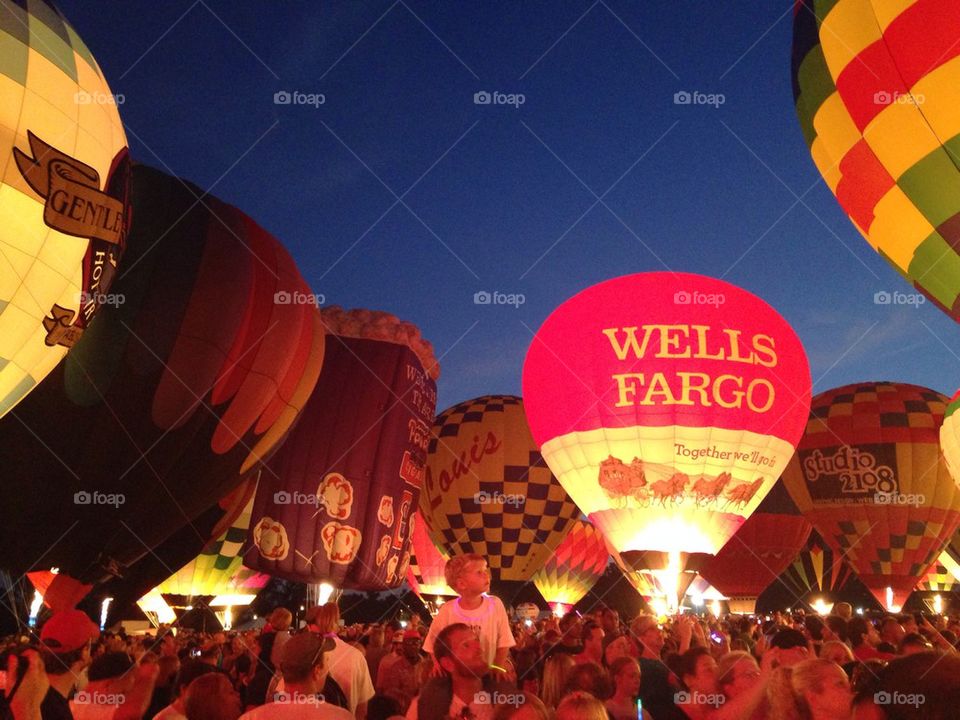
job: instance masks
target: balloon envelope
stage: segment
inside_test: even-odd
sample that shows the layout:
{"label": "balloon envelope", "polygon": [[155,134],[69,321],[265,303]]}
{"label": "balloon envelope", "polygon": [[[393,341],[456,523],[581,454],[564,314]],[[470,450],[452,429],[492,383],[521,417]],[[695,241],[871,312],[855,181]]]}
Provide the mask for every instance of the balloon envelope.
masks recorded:
{"label": "balloon envelope", "polygon": [[796,503],[834,552],[844,557],[881,604],[887,605],[887,588],[893,588],[893,605],[900,606],[939,555],[960,524],[960,489],[948,472],[939,448],[939,433],[947,398],[933,390],[903,383],[867,382],[832,389],[814,397],[808,427],[782,480]]}
{"label": "balloon envelope", "polygon": [[578,602],[589,592],[606,569],[610,556],[605,540],[590,523],[576,519],[566,536],[546,562],[533,576],[533,582],[544,599],[550,604],[559,603],[572,606]]}
{"label": "balloon envelope", "polygon": [[527,581],[544,564],[580,515],[579,510],[547,467],[530,435],[521,398],[508,395],[489,395],[465,401],[447,409],[436,417],[430,438],[426,477],[420,505],[433,539],[450,556],[475,552],[487,559],[493,580],[497,582]]}
{"label": "balloon envelope", "polygon": [[788,462],[806,421],[811,379],[804,350],[793,330],[769,305],[742,289],[708,277],[678,273],[645,273],[612,279],[586,289],[557,308],[540,327],[528,351],[523,370],[523,387],[531,429],[545,459],[575,502],[627,562],[640,568],[682,553],[717,553],[759,504]]}
{"label": "balloon envelope", "polygon": [[0,179],[0,418],[10,410],[48,374],[75,343],[108,295],[125,248],[130,218],[128,199],[129,168],[127,143],[115,99],[90,51],[58,10],[45,0],[4,3],[0,20]]}
{"label": "balloon envelope", "polygon": [[410,563],[407,573],[407,580],[416,595],[426,602],[425,597],[430,596],[453,597],[459,595],[446,582],[444,570],[448,557],[438,549],[432,540],[425,520],[421,512],[417,509],[411,536],[411,554]]}
{"label": "balloon envelope", "polygon": [[864,237],[903,277],[955,320],[960,319],[960,177],[956,162],[956,146],[960,138],[960,115],[955,91],[960,81],[960,13],[952,0],[925,0],[921,2],[838,2],[834,0],[800,0],[795,4],[792,73],[797,116],[817,167],[842,207]]}

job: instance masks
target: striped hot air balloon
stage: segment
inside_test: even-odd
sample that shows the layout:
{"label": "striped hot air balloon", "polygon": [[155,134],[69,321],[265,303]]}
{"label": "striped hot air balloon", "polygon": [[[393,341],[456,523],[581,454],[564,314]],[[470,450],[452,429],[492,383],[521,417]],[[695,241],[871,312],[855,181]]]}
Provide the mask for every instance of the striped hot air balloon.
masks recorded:
{"label": "striped hot air balloon", "polygon": [[112,282],[120,269],[130,223],[128,150],[117,102],[92,54],[54,4],[43,0],[4,2],[0,8],[0,266],[0,418],[10,410],[50,372],[76,342],[109,295]]}
{"label": "striped hot air balloon", "polygon": [[567,535],[542,567],[533,576],[533,582],[544,599],[557,610],[558,604],[563,610],[561,614],[565,614],[586,595],[603,573],[611,556],[604,539],[592,524],[578,519],[573,522]]}
{"label": "striped hot air balloon", "polygon": [[811,535],[805,547],[777,580],[785,585],[798,599],[815,595],[835,595],[843,590],[853,575],[849,566],[840,554],[835,554],[815,531]]}
{"label": "striped hot air balloon", "polygon": [[705,560],[700,567],[700,574],[715,588],[730,599],[731,611],[754,614],[757,597],[782,573],[804,547],[812,529],[810,523],[798,510],[781,481],[778,481],[756,510],[718,554]]}
{"label": "striped hot air balloon", "polygon": [[693,274],[658,272],[622,276],[590,287],[560,305],[543,323],[530,345],[523,368],[523,387],[531,429],[548,465],[580,508],[633,569],[693,566],[703,556],[716,554],[752,514],[786,466],[806,420],[811,380],[804,350],[794,331],[774,309],[748,292],[723,281]]}
{"label": "striped hot air balloon", "polygon": [[869,2],[865,0],[798,0],[795,5],[792,72],[796,109],[815,164],[842,207],[864,237],[903,277],[955,320],[960,320],[960,176],[956,160],[960,137],[960,6],[952,0],[923,0],[911,2]]}
{"label": "striped hot air balloon", "polygon": [[435,419],[429,445],[426,476],[420,506],[435,542],[450,555],[477,553],[487,558],[494,582],[527,581],[544,564],[562,540],[580,513],[573,501],[547,467],[531,437],[521,397],[507,395],[488,395],[465,401],[443,411]]}
{"label": "striped hot air balloon", "polygon": [[410,562],[407,572],[407,580],[413,591],[426,605],[430,596],[439,597],[455,597],[458,593],[447,585],[444,571],[448,556],[433,543],[424,517],[419,510],[415,513],[411,538],[411,549]]}
{"label": "striped hot air balloon", "polygon": [[939,435],[947,400],[942,394],[919,386],[888,382],[868,382],[838,387],[813,398],[810,420],[795,457],[782,477],[791,496],[829,546],[846,558],[866,587],[888,608],[901,607],[960,525],[960,488],[948,472],[939,447]]}

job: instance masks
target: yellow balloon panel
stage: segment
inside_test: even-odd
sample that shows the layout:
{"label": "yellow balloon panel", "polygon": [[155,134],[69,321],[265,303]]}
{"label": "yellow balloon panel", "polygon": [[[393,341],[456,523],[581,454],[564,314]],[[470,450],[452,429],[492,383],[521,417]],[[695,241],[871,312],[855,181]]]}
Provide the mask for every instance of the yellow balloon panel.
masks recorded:
{"label": "yellow balloon panel", "polygon": [[103,303],[123,252],[129,216],[127,143],[117,108],[117,102],[92,56],[60,13],[45,2],[35,1],[26,8],[3,2],[4,23],[0,23],[0,417],[8,411],[59,362]]}

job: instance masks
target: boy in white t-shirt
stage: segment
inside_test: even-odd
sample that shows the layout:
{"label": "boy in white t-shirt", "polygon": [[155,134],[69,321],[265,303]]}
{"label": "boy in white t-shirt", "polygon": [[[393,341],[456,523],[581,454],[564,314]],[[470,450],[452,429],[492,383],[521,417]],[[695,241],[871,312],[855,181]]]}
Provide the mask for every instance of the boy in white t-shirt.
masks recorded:
{"label": "boy in white t-shirt", "polygon": [[479,554],[457,555],[446,562],[445,578],[449,586],[459,593],[459,597],[442,605],[431,625],[422,649],[432,654],[436,637],[443,628],[455,623],[463,623],[471,627],[478,635],[483,653],[488,663],[505,673],[509,666],[509,649],[516,645],[504,605],[498,597],[486,594],[490,587],[490,573],[485,559]]}

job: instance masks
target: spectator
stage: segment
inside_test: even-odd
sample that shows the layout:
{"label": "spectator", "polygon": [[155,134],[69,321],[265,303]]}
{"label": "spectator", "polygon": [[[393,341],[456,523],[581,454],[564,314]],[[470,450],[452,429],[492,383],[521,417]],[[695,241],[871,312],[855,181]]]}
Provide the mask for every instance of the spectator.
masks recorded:
{"label": "spectator", "polygon": [[140,720],[148,708],[159,669],[155,663],[136,664],[133,658],[125,652],[110,652],[96,658],[91,664],[88,675],[89,682],[83,691],[78,692],[70,704],[71,711],[75,720]]}
{"label": "spectator", "polygon": [[888,660],[894,657],[892,653],[879,651],[876,647],[880,641],[880,637],[872,623],[859,616],[848,622],[848,631],[854,657],[861,662],[873,659]]}
{"label": "spectator", "polygon": [[854,703],[856,720],[956,720],[960,706],[960,655],[923,652],[892,660],[883,668],[875,668],[873,673],[865,675],[864,682],[857,689]]}
{"label": "spectator", "polygon": [[600,664],[589,662],[575,664],[568,676],[565,690],[565,694],[581,691],[589,693],[599,699],[605,699],[611,696],[613,691],[612,684],[606,671]]}
{"label": "spectator", "polygon": [[581,634],[581,643],[582,651],[574,658],[576,663],[591,663],[602,664],[604,656],[603,645],[603,641],[605,636],[603,628],[592,621],[583,624]]}
{"label": "spectator", "polygon": [[527,694],[523,694],[523,699],[517,704],[503,704],[498,707],[494,713],[493,720],[551,720],[551,715],[549,711],[542,701],[534,695]]}
{"label": "spectator", "polygon": [[905,634],[901,642],[899,648],[900,655],[909,655],[929,651],[933,649],[933,645],[917,632]]}
{"label": "spectator", "polygon": [[99,630],[86,614],[79,610],[67,610],[54,613],[44,625],[40,636],[41,658],[46,671],[49,687],[42,701],[41,712],[43,720],[71,720],[72,716],[68,700],[81,674],[91,661],[90,642],[99,638]]}
{"label": "spectator", "polygon": [[[277,608],[271,614],[259,638],[259,653],[253,677],[248,687],[246,702],[247,706],[262,705],[266,700],[267,692],[276,672],[276,659],[279,655],[279,649],[289,638],[288,629],[292,621],[292,614],[284,608]],[[277,654],[273,653],[277,647]]]}
{"label": "spectator", "polygon": [[[613,720],[637,720],[638,716],[637,708],[641,679],[641,671],[638,663],[635,659],[627,657],[617,658],[610,669],[610,673],[614,687],[613,695],[606,701],[605,706]],[[648,720],[651,716],[644,710],[643,715],[644,720]]]}
{"label": "spectator", "polygon": [[217,672],[208,672],[193,681],[187,689],[184,703],[188,720],[237,720],[242,711],[239,694],[235,691],[225,674]]}
{"label": "spectator", "polygon": [[833,640],[823,643],[819,656],[823,659],[831,661],[843,667],[855,661],[853,654],[848,645],[838,640]]}
{"label": "spectator", "polygon": [[899,620],[893,616],[887,616],[881,621],[880,636],[880,643],[876,646],[879,651],[893,654],[897,651],[906,633]]}
{"label": "spectator", "polygon": [[340,613],[337,604],[333,602],[310,608],[306,615],[306,621],[311,632],[326,636],[333,640],[334,646],[329,652],[328,662],[329,674],[342,689],[348,700],[348,709],[359,720],[365,720],[367,702],[375,694],[366,660],[361,652],[336,636],[336,630],[340,624]]}
{"label": "spectator", "polygon": [[546,658],[544,665],[543,679],[541,684],[542,690],[541,698],[548,707],[554,709],[559,705],[564,693],[569,675],[575,664],[572,656],[566,653],[556,653]]}
{"label": "spectator", "polygon": [[603,703],[598,699],[586,692],[576,692],[564,698],[557,710],[555,720],[608,720],[609,716]]}
{"label": "spectator", "polygon": [[769,642],[769,651],[775,651],[775,661],[778,666],[791,666],[811,657],[807,638],[798,630],[791,628],[782,628],[775,633]]}
{"label": "spectator", "polygon": [[852,697],[847,676],[840,667],[830,661],[814,658],[791,665],[782,665],[774,673],[767,690],[770,707],[770,720],[848,720],[851,716],[851,703]]}
{"label": "spectator", "polygon": [[680,690],[679,681],[661,660],[660,653],[664,645],[663,634],[657,623],[657,618],[651,615],[641,615],[632,622],[631,627],[632,636],[640,652],[639,662],[641,670],[641,684],[640,695],[644,708],[657,720],[683,720],[685,714],[675,706],[675,693]]}
{"label": "spectator", "polygon": [[404,632],[402,646],[402,654],[398,660],[385,668],[377,680],[377,691],[397,698],[401,705],[401,712],[405,712],[413,698],[417,695],[419,688],[417,676],[417,667],[421,658],[421,635],[415,630],[409,629]]}

